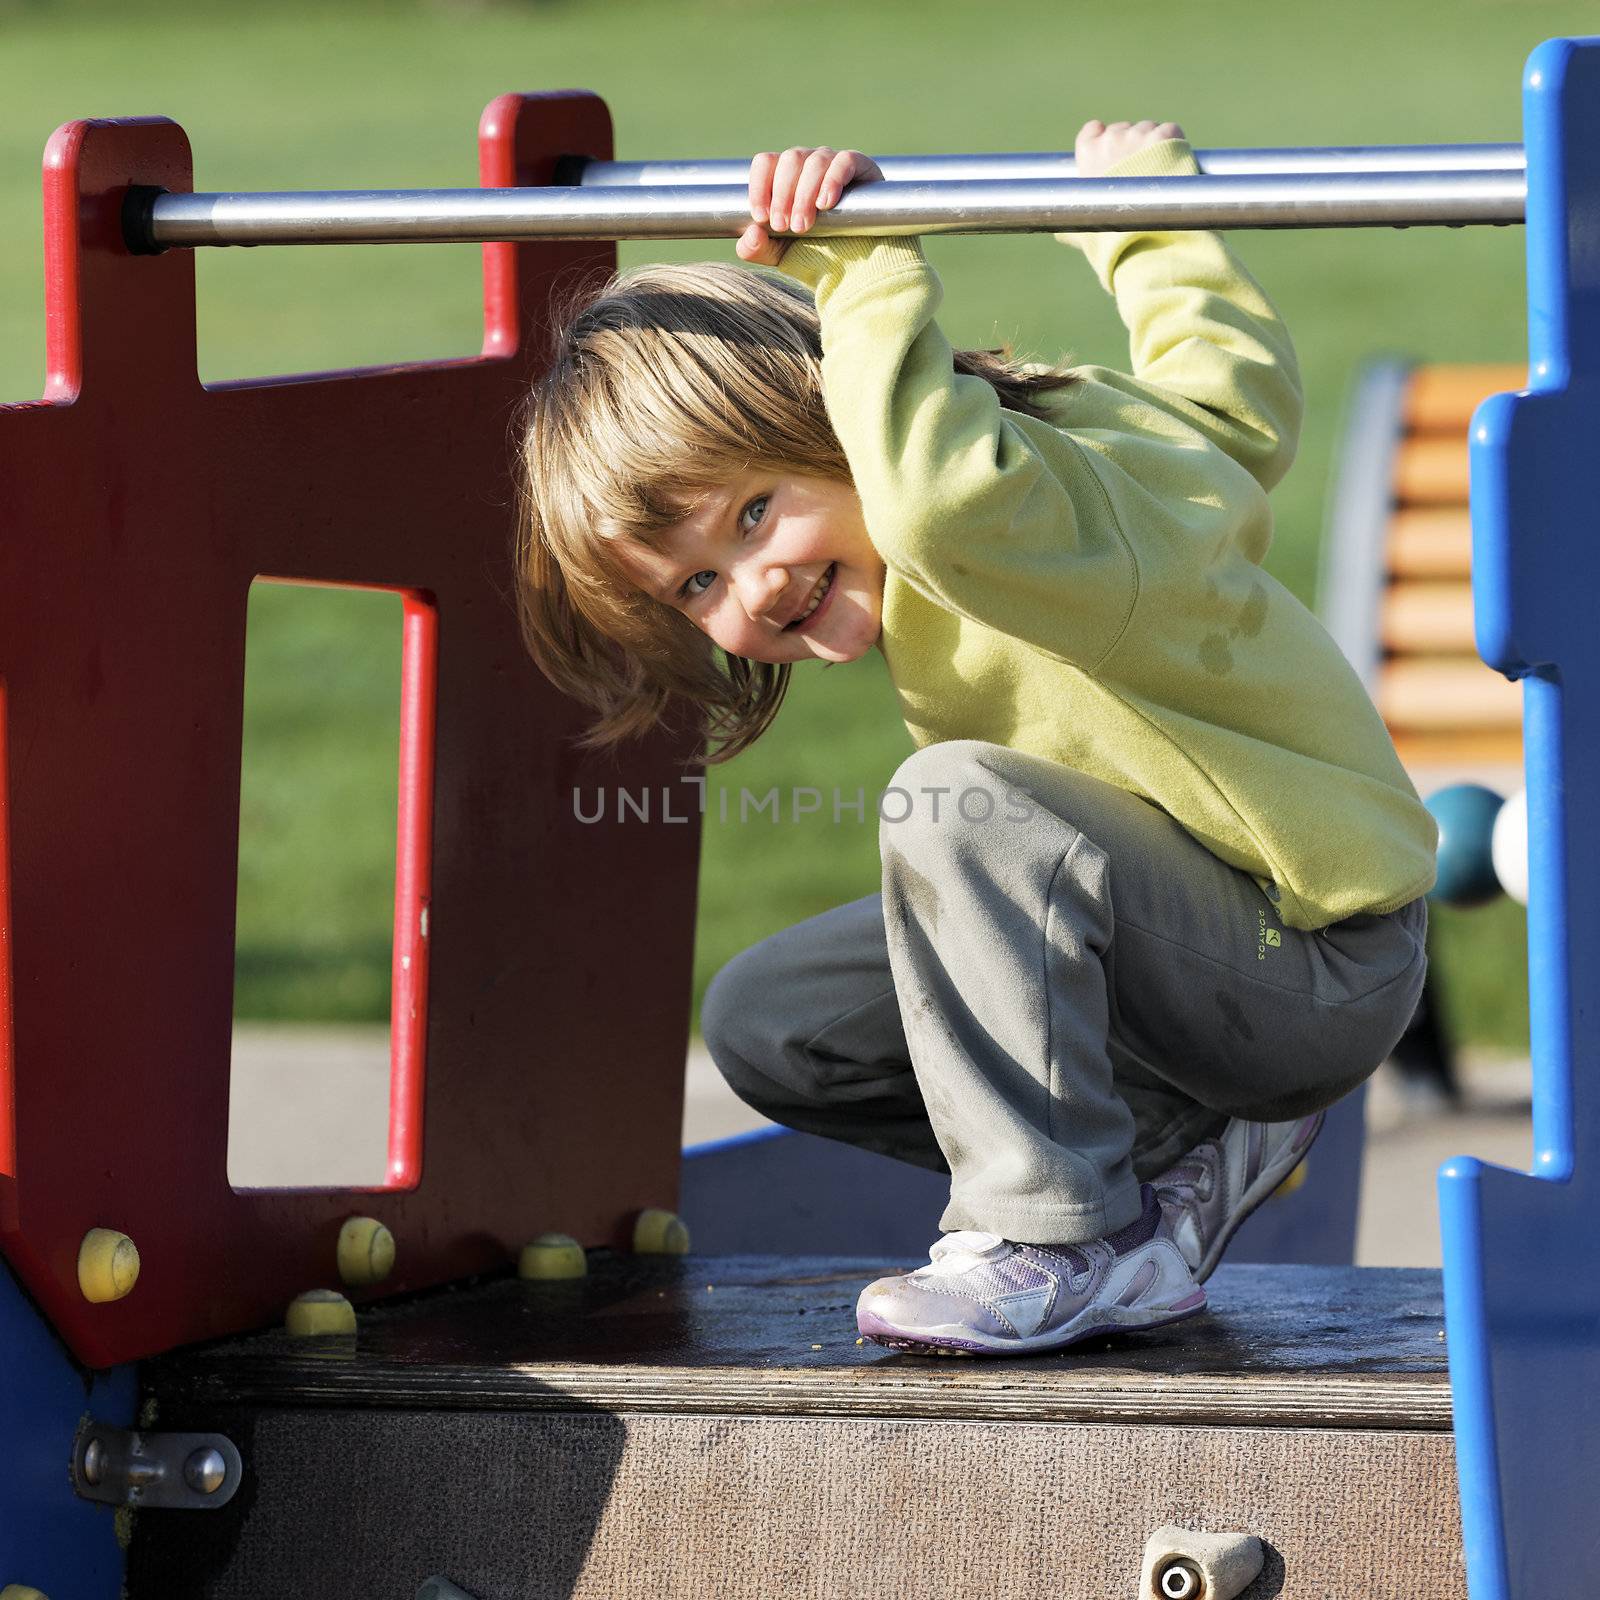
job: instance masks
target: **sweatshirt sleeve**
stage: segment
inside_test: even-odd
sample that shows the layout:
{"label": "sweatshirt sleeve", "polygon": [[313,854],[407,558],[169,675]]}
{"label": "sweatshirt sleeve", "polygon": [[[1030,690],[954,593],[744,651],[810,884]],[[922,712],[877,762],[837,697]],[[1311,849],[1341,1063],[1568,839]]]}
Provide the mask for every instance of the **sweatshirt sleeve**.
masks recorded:
{"label": "sweatshirt sleeve", "polygon": [[[1215,232],[1136,232],[1056,235],[1082,251],[1105,288],[1113,294],[1129,336],[1133,378],[1120,384],[1189,423],[1251,472],[1266,489],[1277,483],[1291,464],[1298,442],[1304,400],[1293,346],[1273,305]],[[1111,170],[1118,177],[1190,176],[1200,170],[1186,141],[1170,140],[1136,153]]]}
{"label": "sweatshirt sleeve", "polygon": [[1090,672],[1111,652],[1132,611],[1138,587],[1132,554],[1084,450],[1047,422],[1003,410],[989,382],[954,372],[952,348],[934,320],[943,288],[915,239],[841,238],[797,241],[786,250],[780,270],[812,287],[820,315],[825,403],[849,463],[869,536],[887,564],[934,603]]}

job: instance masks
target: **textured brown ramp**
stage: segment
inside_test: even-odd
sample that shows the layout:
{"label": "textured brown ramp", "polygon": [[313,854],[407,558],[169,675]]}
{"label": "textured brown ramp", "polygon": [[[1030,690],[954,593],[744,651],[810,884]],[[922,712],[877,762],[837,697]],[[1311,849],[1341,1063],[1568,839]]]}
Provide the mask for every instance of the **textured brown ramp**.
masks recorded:
{"label": "textured brown ramp", "polygon": [[1213,1312],[1167,1331],[1097,1343],[1069,1356],[1005,1363],[910,1358],[855,1344],[852,1303],[878,1263],[730,1258],[657,1262],[599,1257],[585,1285],[537,1287],[504,1280],[365,1312],[357,1342],[308,1348],[274,1333],[187,1352],[146,1369],[160,1427],[221,1427],[241,1446],[248,1476],[236,1500],[217,1514],[138,1518],[130,1558],[131,1596],[410,1595],[425,1576],[442,1571],[480,1600],[566,1596],[982,1596],[1017,1591],[1091,1600],[1134,1595],[1144,1537],[1159,1524],[1253,1531],[1272,1547],[1267,1569],[1250,1596],[1464,1597],[1439,1283],[1435,1272],[1224,1267],[1211,1282]]}

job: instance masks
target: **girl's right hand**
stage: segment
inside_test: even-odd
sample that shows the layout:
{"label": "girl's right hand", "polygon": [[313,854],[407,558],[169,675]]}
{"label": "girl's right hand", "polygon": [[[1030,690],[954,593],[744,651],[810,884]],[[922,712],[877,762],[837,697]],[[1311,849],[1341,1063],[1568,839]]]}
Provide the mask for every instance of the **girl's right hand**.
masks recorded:
{"label": "girl's right hand", "polygon": [[772,238],[773,232],[805,233],[820,212],[831,208],[851,184],[881,180],[883,175],[876,162],[856,150],[836,151],[828,147],[792,147],[779,154],[764,152],[752,158],[749,181],[749,202],[753,220],[735,244],[738,256],[756,265],[777,266],[790,240]]}

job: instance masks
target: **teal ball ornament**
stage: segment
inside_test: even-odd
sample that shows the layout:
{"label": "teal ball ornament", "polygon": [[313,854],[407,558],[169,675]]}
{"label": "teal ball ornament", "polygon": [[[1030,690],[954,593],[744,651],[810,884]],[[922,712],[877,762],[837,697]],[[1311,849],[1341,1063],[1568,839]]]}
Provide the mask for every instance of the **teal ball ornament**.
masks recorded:
{"label": "teal ball ornament", "polygon": [[1440,789],[1425,801],[1438,826],[1437,879],[1428,899],[1451,906],[1468,907],[1483,905],[1497,897],[1502,890],[1493,862],[1494,825],[1503,803],[1502,796],[1479,784],[1459,784]]}

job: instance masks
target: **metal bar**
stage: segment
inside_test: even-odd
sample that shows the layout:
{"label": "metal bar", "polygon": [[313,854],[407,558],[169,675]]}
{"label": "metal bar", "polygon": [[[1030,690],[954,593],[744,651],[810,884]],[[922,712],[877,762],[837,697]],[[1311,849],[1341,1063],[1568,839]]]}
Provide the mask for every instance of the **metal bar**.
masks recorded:
{"label": "metal bar", "polygon": [[[1444,173],[1367,173],[906,183],[876,182],[851,191],[810,230],[813,237],[1033,232],[1443,226],[1521,223],[1527,180],[1517,171]],[[728,239],[750,222],[742,192],[728,187],[677,186],[660,188],[594,187],[320,193],[182,194],[156,192],[124,219],[131,247],[432,242],[546,239]]]}
{"label": "metal bar", "polygon": [[[1375,172],[1524,172],[1526,159],[1521,144],[1482,144],[1259,149],[1221,148],[1194,152],[1203,173],[1216,176]],[[1076,160],[1065,152],[917,155],[876,157],[887,182],[939,182],[957,180],[1029,180],[1076,176]],[[584,187],[746,186],[750,159],[714,159],[695,160],[574,162],[574,180]]]}

